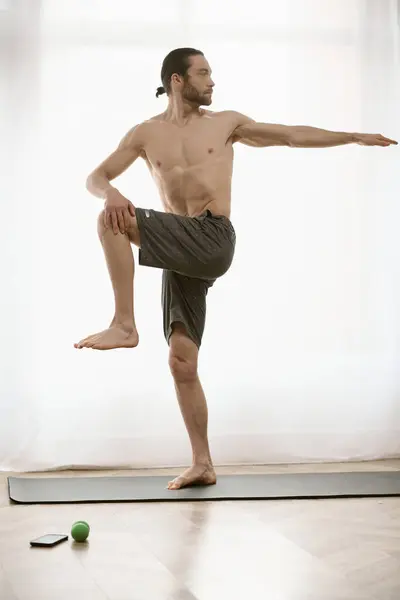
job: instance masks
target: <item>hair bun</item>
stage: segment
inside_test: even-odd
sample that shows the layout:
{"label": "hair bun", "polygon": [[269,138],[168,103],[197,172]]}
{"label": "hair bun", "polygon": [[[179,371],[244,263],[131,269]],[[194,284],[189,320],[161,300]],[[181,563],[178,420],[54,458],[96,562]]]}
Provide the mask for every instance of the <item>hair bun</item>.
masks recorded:
{"label": "hair bun", "polygon": [[163,86],[159,87],[158,87],[156,92],[156,96],[158,99],[159,95],[161,95],[165,93],[165,89]]}

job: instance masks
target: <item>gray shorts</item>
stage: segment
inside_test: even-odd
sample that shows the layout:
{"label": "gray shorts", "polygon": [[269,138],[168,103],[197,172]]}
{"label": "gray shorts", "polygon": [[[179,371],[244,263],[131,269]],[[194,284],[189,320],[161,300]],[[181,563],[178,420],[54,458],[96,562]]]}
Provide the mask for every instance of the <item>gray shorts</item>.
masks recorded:
{"label": "gray shorts", "polygon": [[200,347],[204,330],[206,313],[206,297],[209,289],[217,279],[227,272],[233,260],[236,241],[235,231],[230,220],[224,216],[215,216],[208,210],[196,218],[161,212],[150,209],[135,208],[136,218],[140,234],[141,246],[139,250],[139,265],[163,269],[162,282],[162,299],[164,334],[168,343],[172,330],[172,323],[177,322],[183,323],[190,338]]}

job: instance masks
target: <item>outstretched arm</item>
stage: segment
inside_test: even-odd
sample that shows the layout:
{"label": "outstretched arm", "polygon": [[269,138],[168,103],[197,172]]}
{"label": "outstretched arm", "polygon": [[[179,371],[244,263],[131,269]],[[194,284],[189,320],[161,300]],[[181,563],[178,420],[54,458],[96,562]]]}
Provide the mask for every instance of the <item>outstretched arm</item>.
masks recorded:
{"label": "outstretched arm", "polygon": [[338,132],[307,126],[290,126],[257,122],[236,112],[237,124],[232,134],[233,142],[239,142],[249,146],[257,147],[278,146],[283,146],[303,148],[317,148],[330,147],[355,143],[362,145],[373,146],[387,146],[398,143],[396,141],[385,137],[379,134],[367,134]]}

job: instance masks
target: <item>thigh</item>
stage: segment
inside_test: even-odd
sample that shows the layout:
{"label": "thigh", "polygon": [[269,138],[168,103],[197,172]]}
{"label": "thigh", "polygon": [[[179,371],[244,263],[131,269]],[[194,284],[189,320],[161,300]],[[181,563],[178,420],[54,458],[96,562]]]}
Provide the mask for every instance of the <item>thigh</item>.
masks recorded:
{"label": "thigh", "polygon": [[228,227],[223,225],[221,221],[205,213],[197,217],[191,217],[136,207],[135,211],[141,244],[138,257],[140,265],[173,271],[182,275],[206,280],[219,277],[227,271],[233,258],[234,247]]}
{"label": "thigh", "polygon": [[206,301],[208,290],[213,284],[213,280],[196,279],[181,275],[172,271],[164,270],[162,280],[162,297],[163,319],[164,335],[168,344],[171,344],[171,335],[175,332],[173,343],[182,343],[182,336],[185,335],[198,350],[201,345],[205,325],[206,315]]}
{"label": "thigh", "polygon": [[130,242],[139,248],[141,247],[140,233],[139,230],[136,217],[131,216],[130,221],[130,223],[127,232]]}

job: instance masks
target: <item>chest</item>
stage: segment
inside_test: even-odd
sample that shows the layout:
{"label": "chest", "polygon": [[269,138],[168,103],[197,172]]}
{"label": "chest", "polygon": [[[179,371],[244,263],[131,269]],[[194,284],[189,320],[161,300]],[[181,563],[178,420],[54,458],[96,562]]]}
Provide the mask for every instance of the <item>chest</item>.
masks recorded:
{"label": "chest", "polygon": [[227,133],[215,125],[214,121],[209,121],[192,124],[188,126],[180,127],[170,124],[161,124],[153,133],[146,144],[145,151],[146,158],[152,168],[156,171],[167,171],[178,166],[184,168],[193,167],[209,160],[216,159],[227,152]]}

